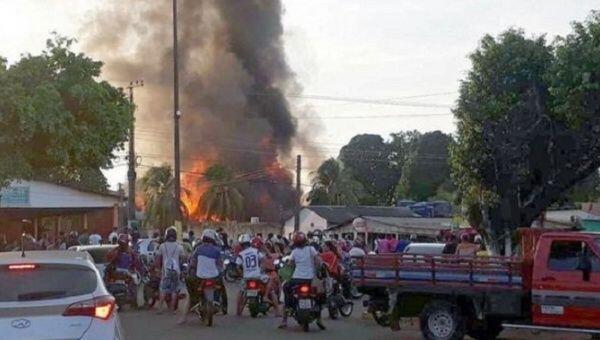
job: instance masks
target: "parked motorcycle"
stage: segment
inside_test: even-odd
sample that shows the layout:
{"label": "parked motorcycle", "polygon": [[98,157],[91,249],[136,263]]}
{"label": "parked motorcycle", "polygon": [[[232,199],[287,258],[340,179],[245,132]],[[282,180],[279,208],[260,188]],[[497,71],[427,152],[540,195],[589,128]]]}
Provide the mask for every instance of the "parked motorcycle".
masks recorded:
{"label": "parked motorcycle", "polygon": [[344,317],[349,317],[352,313],[354,304],[351,300],[346,298],[343,293],[341,284],[333,278],[330,277],[326,278],[327,292],[327,303],[330,319],[337,319],[338,315],[342,315]]}
{"label": "parked motorcycle", "polygon": [[199,302],[190,309],[190,311],[196,314],[208,327],[212,327],[214,315],[220,310],[223,304],[222,303],[221,291],[222,287],[219,281],[212,279],[203,279],[198,288],[199,298]]}
{"label": "parked motorcycle", "polygon": [[266,284],[262,280],[258,279],[248,279],[246,282],[246,287],[245,296],[246,304],[250,312],[251,317],[256,318],[260,314],[267,315],[268,311],[273,307],[273,303],[269,299],[265,298],[266,292]]}

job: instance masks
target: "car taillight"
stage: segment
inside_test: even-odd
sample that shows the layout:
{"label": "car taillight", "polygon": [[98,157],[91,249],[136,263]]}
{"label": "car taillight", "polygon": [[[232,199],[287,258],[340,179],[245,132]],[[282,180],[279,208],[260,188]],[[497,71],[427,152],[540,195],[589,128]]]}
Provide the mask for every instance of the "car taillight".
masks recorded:
{"label": "car taillight", "polygon": [[310,286],[308,285],[301,285],[299,288],[299,292],[302,294],[308,294],[310,291]]}
{"label": "car taillight", "polygon": [[248,281],[247,284],[247,288],[250,289],[256,289],[257,287],[257,282],[255,281]]}
{"label": "car taillight", "polygon": [[109,319],[113,313],[115,306],[115,299],[111,296],[104,296],[100,297],[75,303],[68,306],[64,313],[61,315],[66,316],[86,316],[93,317],[105,320]]}
{"label": "car taillight", "polygon": [[38,267],[34,264],[13,264],[8,266],[9,270],[32,270]]}

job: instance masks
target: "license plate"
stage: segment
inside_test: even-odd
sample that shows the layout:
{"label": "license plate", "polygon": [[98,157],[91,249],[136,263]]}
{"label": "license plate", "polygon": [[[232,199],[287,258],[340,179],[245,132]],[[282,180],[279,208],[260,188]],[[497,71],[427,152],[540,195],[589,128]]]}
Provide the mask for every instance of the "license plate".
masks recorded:
{"label": "license plate", "polygon": [[258,295],[258,291],[256,290],[247,290],[246,295],[248,297],[256,297]]}
{"label": "license plate", "polygon": [[308,299],[300,299],[298,303],[300,309],[311,309],[312,307],[312,300]]}
{"label": "license plate", "polygon": [[557,315],[563,315],[564,313],[564,307],[562,306],[542,305],[541,308],[541,312],[542,314]]}

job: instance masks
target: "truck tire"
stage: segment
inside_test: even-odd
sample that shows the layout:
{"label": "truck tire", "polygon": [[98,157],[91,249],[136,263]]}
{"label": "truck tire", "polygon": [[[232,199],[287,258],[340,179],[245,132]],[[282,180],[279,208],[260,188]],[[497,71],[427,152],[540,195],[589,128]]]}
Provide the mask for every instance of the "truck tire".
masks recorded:
{"label": "truck tire", "polygon": [[433,300],[425,305],[420,316],[420,326],[423,337],[428,340],[460,340],[464,338],[465,332],[465,319],[461,312],[460,307],[451,302],[442,300]]}

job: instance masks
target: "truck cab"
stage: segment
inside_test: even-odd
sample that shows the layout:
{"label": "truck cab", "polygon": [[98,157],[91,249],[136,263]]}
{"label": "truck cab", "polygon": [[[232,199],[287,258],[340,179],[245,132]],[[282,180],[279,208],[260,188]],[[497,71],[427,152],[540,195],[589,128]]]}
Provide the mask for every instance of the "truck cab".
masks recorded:
{"label": "truck cab", "polygon": [[552,232],[542,234],[535,250],[531,285],[532,291],[532,324],[541,326],[598,329],[600,325],[600,234],[568,232]]}

